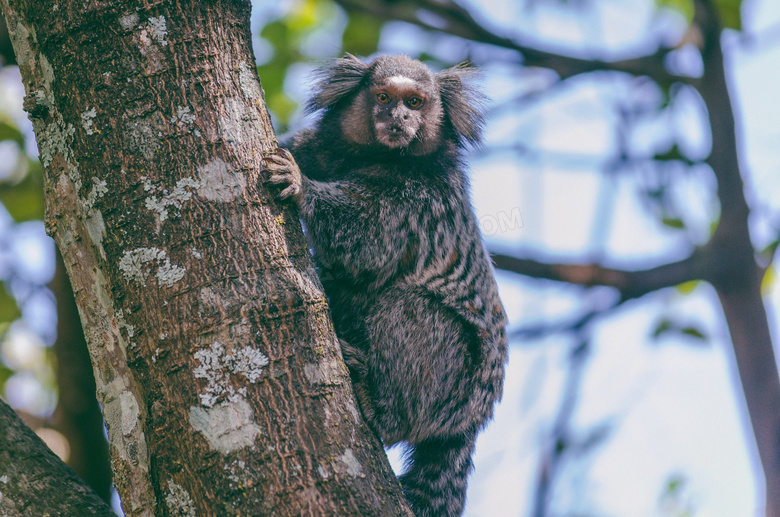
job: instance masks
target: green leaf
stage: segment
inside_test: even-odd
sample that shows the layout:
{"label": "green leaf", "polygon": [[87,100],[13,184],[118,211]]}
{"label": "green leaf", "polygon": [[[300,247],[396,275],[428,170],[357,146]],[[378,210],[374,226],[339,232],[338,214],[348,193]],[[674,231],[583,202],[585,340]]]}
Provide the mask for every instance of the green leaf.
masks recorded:
{"label": "green leaf", "polygon": [[664,488],[664,495],[677,495],[686,487],[687,483],[686,477],[680,474],[675,474],[669,477]]}
{"label": "green leaf", "polygon": [[[724,28],[728,28],[736,30],[741,30],[741,0],[713,0],[720,18],[721,24]],[[693,20],[694,10],[694,4],[693,0],[656,0],[658,7],[668,7],[677,10],[683,14],[689,23]]]}
{"label": "green leaf", "polygon": [[287,40],[289,35],[288,26],[283,20],[276,20],[265,25],[260,32],[260,36],[272,43],[276,47]]}
{"label": "green leaf", "polygon": [[692,164],[693,162],[682,154],[678,146],[675,143],[672,148],[667,151],[663,153],[659,153],[654,155],[654,160],[661,161],[680,161],[684,162],[688,164]]}
{"label": "green leaf", "polygon": [[0,393],[7,380],[15,373],[15,371],[1,364],[0,365]]}
{"label": "green leaf", "polygon": [[682,325],[679,323],[667,318],[662,318],[657,324],[655,328],[651,334],[654,339],[658,339],[663,335],[668,334],[680,336],[686,336],[694,339],[700,342],[707,343],[708,341],[708,335],[698,327],[694,325]]}
{"label": "green leaf", "polygon": [[15,141],[21,147],[19,148],[24,148],[24,136],[15,124],[7,120],[0,120],[0,141],[9,140]]}
{"label": "green leaf", "polygon": [[671,330],[672,328],[672,322],[668,319],[664,318],[659,321],[652,333],[652,338],[657,338],[663,334]]}
{"label": "green leaf", "polygon": [[657,0],[658,7],[666,7],[674,9],[680,12],[686,19],[689,23],[692,21],[694,13],[694,7],[693,0]]}
{"label": "green leaf", "polygon": [[680,332],[685,335],[701,340],[705,341],[708,339],[706,334],[702,331],[695,327],[691,326],[687,326],[680,329]]}
{"label": "green leaf", "polygon": [[676,229],[681,229],[685,228],[685,223],[681,219],[677,218],[668,217],[664,217],[661,221],[665,226]]}
{"label": "green leaf", "polygon": [[282,92],[276,94],[266,98],[269,107],[280,119],[286,123],[298,105],[289,96]]}
{"label": "green leaf", "polygon": [[[5,288],[5,283],[0,283],[0,323],[8,323],[16,319],[21,316],[21,312],[19,309],[15,299],[9,294],[7,292]],[[7,326],[3,326],[2,330],[3,335],[6,329],[7,331]]]}
{"label": "green leaf", "polygon": [[710,232],[709,235],[712,236],[715,232],[718,226],[719,226],[720,220],[719,215],[718,217],[710,223],[709,228]]}
{"label": "green leaf", "polygon": [[367,56],[377,51],[382,21],[376,17],[360,13],[352,12],[349,16],[349,20],[342,36],[343,48],[347,51],[356,55],[363,56]]}
{"label": "green leaf", "polygon": [[676,286],[676,288],[680,293],[685,295],[689,294],[694,291],[697,286],[699,285],[700,281],[696,280],[691,280],[693,281],[684,282]]}
{"label": "green leaf", "polygon": [[16,222],[44,219],[44,199],[42,183],[42,170],[39,162],[30,162],[30,169],[20,182],[15,183],[9,182],[0,183],[0,200]]}
{"label": "green leaf", "polygon": [[720,16],[722,26],[739,31],[742,29],[741,24],[741,0],[715,0],[716,7]]}
{"label": "green leaf", "polygon": [[301,52],[302,43],[313,33],[338,22],[339,10],[331,0],[297,0],[285,17],[270,22],[262,28],[260,35],[275,49],[272,57],[258,67],[258,71],[269,110],[273,112],[281,126],[275,128],[279,133],[285,132],[290,116],[298,105],[282,90],[289,67],[295,63],[308,60]]}
{"label": "green leaf", "polygon": [[761,283],[761,291],[764,296],[768,296],[774,286],[775,282],[777,278],[777,273],[774,265],[770,264],[766,269],[762,278]]}
{"label": "green leaf", "polygon": [[758,252],[758,255],[762,262],[766,265],[770,264],[774,257],[779,244],[780,244],[780,239],[777,239]]}

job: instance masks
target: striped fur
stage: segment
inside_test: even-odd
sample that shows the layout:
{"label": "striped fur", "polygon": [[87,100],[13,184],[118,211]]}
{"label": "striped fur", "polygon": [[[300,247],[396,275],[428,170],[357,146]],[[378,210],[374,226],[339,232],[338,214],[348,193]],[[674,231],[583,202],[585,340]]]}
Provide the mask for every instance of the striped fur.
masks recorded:
{"label": "striped fur", "polygon": [[[476,435],[492,415],[494,403],[500,398],[507,351],[504,314],[489,260],[470,203],[462,156],[464,143],[478,139],[480,118],[475,90],[460,84],[458,67],[434,75],[421,63],[402,56],[380,58],[365,66],[365,77],[355,76],[362,67],[350,56],[344,64],[337,61],[320,71],[313,106],[322,106],[322,115],[315,128],[299,134],[292,147],[295,159],[282,151],[265,166],[273,174],[270,181],[288,186],[282,193],[296,201],[328,295],[342,349],[364,417],[388,446],[405,441],[411,446],[406,472],[399,478],[416,516],[456,517],[462,513]],[[374,134],[385,107],[377,104],[374,91],[389,76],[397,86],[416,85],[426,100],[421,110],[392,114],[416,134],[412,142],[399,148],[381,144]],[[468,113],[448,113],[456,106],[469,106]],[[413,81],[398,81],[399,75]]]}

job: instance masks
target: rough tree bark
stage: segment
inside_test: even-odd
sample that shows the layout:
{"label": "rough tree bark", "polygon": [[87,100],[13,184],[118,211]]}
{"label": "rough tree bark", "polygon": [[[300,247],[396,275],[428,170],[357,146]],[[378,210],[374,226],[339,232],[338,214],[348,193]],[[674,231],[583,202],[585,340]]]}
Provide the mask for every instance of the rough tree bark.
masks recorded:
{"label": "rough tree bark", "polygon": [[126,515],[406,515],[409,509],[377,439],[367,430],[355,404],[322,292],[294,213],[276,206],[257,175],[260,156],[276,143],[255,72],[249,32],[249,2],[61,1],[44,9],[37,0],[1,0],[26,90],[25,107],[32,118],[45,171],[46,225],[62,252],[83,324],[110,439],[114,477]]}
{"label": "rough tree bark", "polygon": [[0,489],[0,515],[11,517],[58,515],[114,516],[110,507],[79,479],[77,475],[55,455],[37,435],[18,417],[10,406],[0,399]]}

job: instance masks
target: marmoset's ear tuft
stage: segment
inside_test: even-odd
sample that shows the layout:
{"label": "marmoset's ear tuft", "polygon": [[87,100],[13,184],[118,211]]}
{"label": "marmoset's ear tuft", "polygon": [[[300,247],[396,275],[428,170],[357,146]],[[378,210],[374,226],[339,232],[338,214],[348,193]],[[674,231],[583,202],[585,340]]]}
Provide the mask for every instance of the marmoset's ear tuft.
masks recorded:
{"label": "marmoset's ear tuft", "polygon": [[472,84],[465,81],[476,74],[476,70],[467,63],[463,63],[454,67],[443,70],[435,76],[445,113],[451,124],[462,139],[472,144],[479,144],[481,140],[484,117],[483,113],[486,97]]}
{"label": "marmoset's ear tuft", "polygon": [[333,107],[345,98],[350,97],[362,85],[370,67],[348,52],[344,57],[335,59],[314,71],[313,76],[315,80],[313,87],[313,94],[305,109],[309,114],[320,109],[329,109]]}

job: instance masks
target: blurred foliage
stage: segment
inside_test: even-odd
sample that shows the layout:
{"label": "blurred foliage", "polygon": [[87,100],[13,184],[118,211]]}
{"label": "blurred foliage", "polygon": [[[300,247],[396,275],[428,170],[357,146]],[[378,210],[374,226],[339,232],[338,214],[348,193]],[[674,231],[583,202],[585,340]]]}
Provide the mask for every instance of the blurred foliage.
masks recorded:
{"label": "blurred foliage", "polygon": [[[259,35],[271,48],[269,57],[256,68],[264,89],[266,104],[275,117],[277,133],[285,133],[298,107],[298,100],[285,83],[297,64],[304,62],[313,63],[348,52],[360,56],[368,56],[377,52],[384,21],[366,14],[347,13],[332,0],[291,0],[277,18],[266,19]],[[5,180],[0,180],[0,201],[16,222],[43,219],[42,169],[39,163],[21,152],[17,172]],[[688,517],[694,514],[684,477],[675,474],[665,484],[659,503],[667,516]],[[682,338],[689,343],[707,344],[708,336],[697,326],[662,314],[650,334],[657,340],[669,337]],[[663,184],[643,193],[659,208],[660,222],[669,228],[682,229],[686,227],[684,220],[665,208],[668,187]],[[606,441],[612,429],[605,425],[594,430],[577,443],[562,437],[555,441],[555,449],[558,455],[576,446],[585,452]],[[0,335],[22,314],[17,303],[0,282]],[[740,0],[711,0],[717,5],[723,26],[741,31]],[[0,115],[0,141],[14,141],[23,151],[26,137],[15,124]],[[675,143],[666,151],[657,153],[651,158],[657,162],[679,162],[687,166],[693,163]],[[662,100],[657,109],[658,114],[671,107],[680,85],[672,83],[657,83]],[[657,5],[678,10],[690,21],[694,13],[694,0],[655,0]],[[0,363],[0,392],[5,382],[16,372]],[[677,285],[677,291],[684,295],[693,292],[699,281]],[[433,55],[423,51],[426,45],[421,45],[419,59],[443,66]],[[775,241],[763,253],[771,263],[779,241]],[[765,287],[774,281],[775,271],[769,266],[764,278]],[[573,5],[586,4],[588,0],[558,0]],[[48,387],[53,390],[53,380]],[[5,271],[2,278],[9,278]]]}
{"label": "blurred foliage", "polygon": [[10,140],[16,142],[22,148],[24,144],[24,136],[16,125],[11,121],[7,119],[0,119],[0,141]]}
{"label": "blurred foliage", "polygon": [[[713,0],[718,10],[722,26],[728,28],[736,30],[741,30],[741,6],[742,0]],[[693,19],[694,11],[694,0],[656,0],[659,7],[670,7],[682,12],[689,22]]]}
{"label": "blurred foliage", "polygon": [[[372,54],[377,51],[382,21],[366,15],[354,14],[347,16],[343,9],[330,0],[296,0],[282,17],[270,21],[261,29],[260,37],[270,44],[274,54],[267,61],[259,65],[257,69],[265,92],[265,98],[268,108],[275,116],[281,127],[275,128],[279,134],[287,131],[290,120],[299,104],[284,89],[285,80],[292,65],[302,62],[314,62],[341,55],[345,52],[363,56]],[[329,37],[340,34],[330,45],[321,43],[328,38],[323,36],[326,32]]]}
{"label": "blurred foliage", "polygon": [[43,219],[44,209],[42,167],[40,162],[29,160],[26,156],[20,159],[28,160],[29,162],[26,172],[20,180],[16,181],[11,180],[0,183],[0,201],[16,222],[20,222]]}
{"label": "blurred foliage", "polygon": [[7,380],[15,373],[14,371],[0,363],[0,388],[2,388]]}
{"label": "blurred foliage", "polygon": [[689,294],[693,292],[701,283],[698,279],[693,281],[685,282],[676,286],[677,291],[682,294]]}
{"label": "blurred foliage", "polygon": [[762,265],[766,267],[772,263],[776,253],[778,246],[780,243],[780,238],[777,238],[770,243],[758,252],[758,257]]}
{"label": "blurred foliage", "polygon": [[693,517],[696,513],[695,506],[688,485],[688,480],[683,474],[675,474],[670,476],[666,482],[659,499],[659,505],[664,515],[671,517]]}
{"label": "blurred foliage", "polygon": [[694,162],[683,154],[677,144],[675,143],[668,151],[656,154],[654,157],[655,160],[660,161],[679,161],[689,165],[692,165]]}
{"label": "blurred foliage", "polygon": [[685,229],[685,224],[683,220],[679,218],[673,217],[662,217],[661,222],[664,226],[675,229]]}
{"label": "blurred foliage", "polygon": [[[4,228],[12,230],[13,224],[43,219],[44,207],[42,166],[40,162],[26,154],[25,142],[29,138],[33,138],[33,134],[26,134],[13,120],[18,120],[22,113],[12,113],[0,112],[0,142],[13,142],[19,150],[15,163],[4,163],[4,176],[0,181],[0,202],[14,222]],[[0,272],[0,276],[4,281],[0,283],[0,339],[5,337],[8,330],[13,322],[22,316],[21,307],[22,300],[16,300],[8,286],[13,281],[24,283],[31,282],[26,278],[22,278],[10,263],[4,261],[5,269]],[[0,249],[5,253],[13,247],[14,232],[10,231],[6,234],[0,235]],[[0,363],[0,393],[2,393],[6,382],[16,371]],[[8,88],[8,82],[3,82],[0,87]],[[49,383],[48,388],[53,390],[53,383]],[[3,90],[4,95],[10,95]]]}
{"label": "blurred foliage", "polygon": [[769,296],[777,278],[777,273],[774,265],[769,265],[766,269],[762,278],[761,287],[761,291],[764,296]]}
{"label": "blurred foliage", "polygon": [[698,327],[694,325],[686,325],[667,317],[664,317],[659,320],[651,334],[653,338],[657,339],[668,336],[679,337],[686,337],[691,338],[694,340],[687,343],[704,344],[708,344],[708,335]]}
{"label": "blurred foliage", "polygon": [[[44,204],[42,182],[42,168],[39,162],[31,160],[24,152],[20,152],[15,172],[11,177],[0,183],[0,201],[16,223],[33,220],[41,220],[43,216],[43,210]],[[17,300],[10,294],[6,288],[7,283],[3,281],[0,285],[0,337],[5,335],[12,322],[21,316],[21,311]],[[24,149],[24,137],[18,129],[6,120],[0,123],[0,141],[11,140],[19,144],[20,149]],[[0,390],[10,375],[0,371]],[[14,277],[12,271],[1,271],[2,276],[8,280]],[[8,246],[9,242],[4,242],[3,246]]]}
{"label": "blurred foliage", "polygon": [[294,3],[285,17],[266,23],[259,35],[273,47],[273,56],[257,68],[265,93],[265,99],[268,107],[286,128],[291,116],[297,106],[296,102],[284,91],[284,80],[291,65],[306,59],[301,49],[302,44],[324,25],[332,24],[338,15],[338,10],[332,2],[325,0],[301,0]]}
{"label": "blurred foliage", "polygon": [[343,46],[344,50],[356,55],[365,56],[375,53],[378,47],[380,32],[383,22],[375,18],[364,14],[356,13],[352,13],[343,34]]}
{"label": "blurred foliage", "polygon": [[7,329],[10,322],[21,316],[21,313],[15,299],[7,291],[4,284],[0,284],[0,333],[4,334]]}

